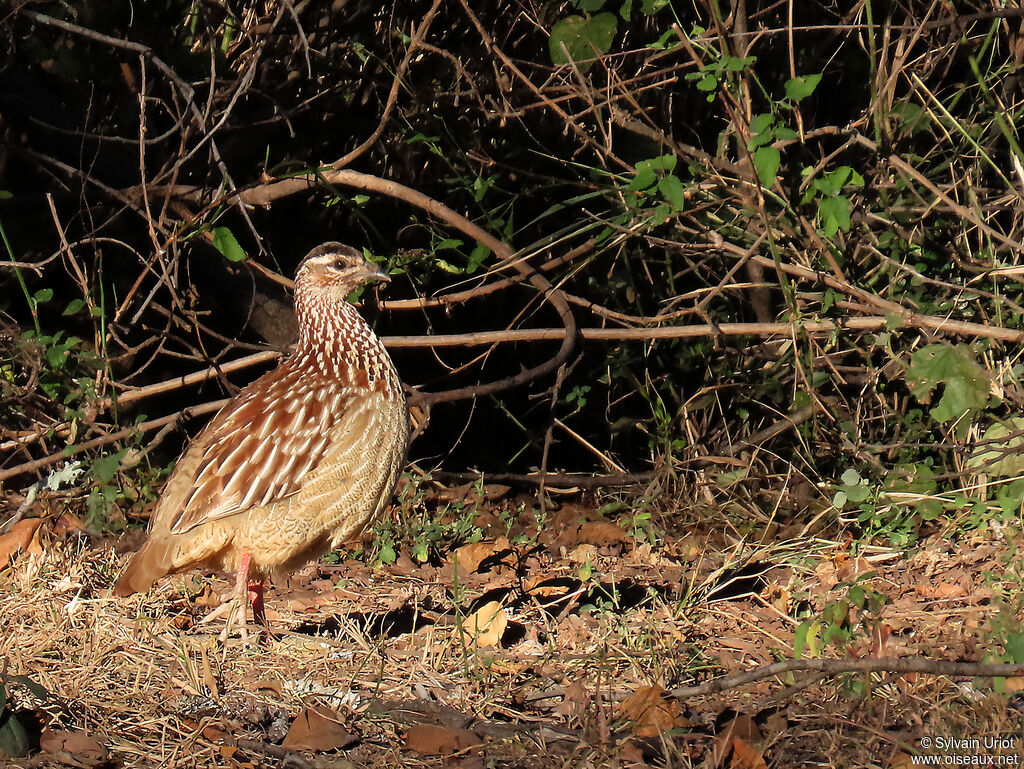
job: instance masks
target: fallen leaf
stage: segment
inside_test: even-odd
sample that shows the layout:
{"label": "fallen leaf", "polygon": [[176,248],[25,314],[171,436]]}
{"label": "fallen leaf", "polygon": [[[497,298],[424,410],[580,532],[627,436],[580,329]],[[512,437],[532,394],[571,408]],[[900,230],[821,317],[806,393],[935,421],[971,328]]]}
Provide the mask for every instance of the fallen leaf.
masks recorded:
{"label": "fallen leaf", "polygon": [[767,765],[762,755],[742,739],[738,737],[734,737],[732,741],[732,753],[730,764],[730,769],[767,769]]}
{"label": "fallen leaf", "polygon": [[220,597],[213,589],[212,585],[205,583],[202,591],[195,599],[196,605],[214,608],[218,607],[222,602]]}
{"label": "fallen leaf", "polygon": [[423,755],[451,755],[481,744],[481,741],[474,732],[464,729],[425,724],[412,726],[406,733],[405,742],[407,748]]}
{"label": "fallen leaf", "polygon": [[1024,690],[1024,677],[1011,677],[1005,679],[1004,689],[1005,693],[1010,694]]}
{"label": "fallen leaf", "polygon": [[473,490],[475,484],[471,483],[468,483],[457,486],[443,488],[436,492],[436,497],[439,501],[452,503],[455,502],[463,502]]}
{"label": "fallen leaf", "polygon": [[735,764],[736,758],[736,742],[744,743],[739,752],[743,755],[748,755],[744,752],[743,747],[751,750],[748,743],[755,742],[760,742],[762,738],[760,731],[750,716],[743,713],[739,713],[721,726],[714,740],[712,752],[707,762],[710,767],[719,767],[724,765],[725,761],[731,757],[729,765],[731,769],[736,765],[742,769],[755,769],[755,767],[746,767],[743,763]]}
{"label": "fallen leaf", "polygon": [[208,725],[202,728],[201,733],[204,738],[212,742],[219,742],[225,738],[226,732],[212,725]]}
{"label": "fallen leaf", "polygon": [[654,737],[663,732],[688,725],[677,701],[663,698],[664,690],[660,685],[640,688],[619,706],[618,715],[635,723],[633,731],[637,737]]}
{"label": "fallen leaf", "polygon": [[645,767],[649,767],[644,758],[644,751],[640,746],[630,741],[626,741],[618,752],[618,758],[621,765],[625,767],[631,767],[635,769],[639,769]]}
{"label": "fallen leaf", "polygon": [[581,544],[566,555],[567,559],[575,563],[581,563],[593,562],[597,556],[597,549],[595,545],[591,544]]}
{"label": "fallen leaf", "polygon": [[57,753],[64,752],[86,763],[96,763],[107,760],[107,750],[93,738],[83,733],[54,730],[44,730],[40,736],[40,747],[42,751],[49,753]]}
{"label": "fallen leaf", "polygon": [[591,701],[590,695],[582,684],[575,682],[566,685],[562,702],[554,708],[554,712],[563,716],[568,720],[582,721],[583,717],[586,713]]}
{"label": "fallen leaf", "polygon": [[848,554],[844,553],[839,553],[834,556],[833,561],[835,565],[838,578],[842,581],[851,581],[859,576],[873,571],[871,564],[863,557],[850,558]]}
{"label": "fallen leaf", "polygon": [[245,688],[251,691],[268,690],[280,696],[283,692],[284,688],[280,681],[268,679],[257,679],[247,680],[243,678],[245,684]]}
{"label": "fallen leaf", "polygon": [[328,708],[315,706],[305,708],[293,722],[284,740],[281,744],[285,747],[294,750],[306,750],[321,752],[343,748],[355,742],[357,738],[346,731],[339,722],[340,718],[336,712]]}
{"label": "fallen leaf", "polygon": [[[499,540],[488,540],[464,545],[455,550],[450,558],[457,566],[460,574],[467,574],[476,572],[479,567],[480,563],[502,548],[499,544]],[[508,541],[504,540],[504,547],[508,547]]]}
{"label": "fallen leaf", "polygon": [[911,769],[911,767],[918,765],[913,760],[909,754],[899,751],[890,758],[886,765],[888,769]]}
{"label": "fallen leaf", "polygon": [[88,529],[79,517],[69,512],[65,512],[60,515],[54,524],[53,529],[54,533],[59,535],[74,532],[88,533]]}
{"label": "fallen leaf", "polygon": [[533,596],[542,597],[563,597],[579,588],[580,584],[577,580],[560,578],[552,578],[544,574],[539,574],[528,580],[524,587],[525,592]]}
{"label": "fallen leaf", "polygon": [[22,551],[29,550],[35,538],[38,547],[37,532],[43,520],[38,518],[20,520],[14,524],[7,533],[0,536],[0,567],[4,566]]}
{"label": "fallen leaf", "polygon": [[481,607],[465,619],[462,626],[463,633],[468,634],[475,644],[480,648],[498,646],[508,623],[507,614],[499,601],[491,601]]}
{"label": "fallen leaf", "polygon": [[623,542],[628,538],[628,534],[618,525],[608,522],[589,522],[580,526],[575,538],[577,542],[589,544],[599,547],[603,547]]}
{"label": "fallen leaf", "polygon": [[322,603],[322,595],[311,590],[300,588],[290,590],[285,596],[287,608],[291,611],[302,613],[314,610]]}

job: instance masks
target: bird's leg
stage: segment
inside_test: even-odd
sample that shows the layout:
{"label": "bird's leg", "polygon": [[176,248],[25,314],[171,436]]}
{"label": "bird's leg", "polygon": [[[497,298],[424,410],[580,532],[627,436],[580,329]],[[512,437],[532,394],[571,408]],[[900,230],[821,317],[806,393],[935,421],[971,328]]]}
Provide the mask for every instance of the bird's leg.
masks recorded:
{"label": "bird's leg", "polygon": [[[230,602],[232,609],[227,616],[225,628],[220,637],[221,641],[225,643],[230,634],[231,621],[235,611],[239,611],[241,620],[240,627],[240,634],[243,645],[248,645],[248,635],[247,612],[250,595],[249,589],[252,582],[248,578],[248,574],[251,563],[251,553],[243,552],[236,577],[234,593]],[[262,613],[262,596],[260,596],[260,610]],[[254,601],[254,615],[255,613],[256,605]],[[260,583],[260,591],[262,588],[262,583]]]}
{"label": "bird's leg", "polygon": [[248,591],[248,598],[253,610],[253,618],[254,622],[265,627],[267,626],[264,603],[264,584],[263,580],[248,579],[247,585]]}

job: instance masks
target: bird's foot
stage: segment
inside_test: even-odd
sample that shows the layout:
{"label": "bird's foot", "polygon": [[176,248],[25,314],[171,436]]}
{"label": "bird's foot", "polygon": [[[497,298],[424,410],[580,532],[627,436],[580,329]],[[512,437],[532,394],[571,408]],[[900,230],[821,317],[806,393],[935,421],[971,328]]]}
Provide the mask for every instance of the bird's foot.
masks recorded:
{"label": "bird's foot", "polygon": [[[243,645],[249,646],[248,606],[251,602],[253,609],[253,620],[266,628],[266,621],[263,594],[263,580],[249,579],[248,574],[252,556],[245,552],[242,557],[236,579],[232,597],[204,618],[200,624],[204,624],[221,617],[225,617],[225,626],[217,639],[225,645],[231,634],[233,625],[239,618],[238,627]],[[260,630],[256,629],[256,642],[258,643],[261,637]]]}

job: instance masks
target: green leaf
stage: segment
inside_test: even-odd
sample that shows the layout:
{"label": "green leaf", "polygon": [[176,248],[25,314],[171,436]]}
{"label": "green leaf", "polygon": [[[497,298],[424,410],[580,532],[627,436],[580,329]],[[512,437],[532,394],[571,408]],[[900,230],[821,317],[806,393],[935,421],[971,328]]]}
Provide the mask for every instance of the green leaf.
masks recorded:
{"label": "green leaf", "polygon": [[669,175],[662,178],[658,185],[659,190],[675,211],[682,211],[685,206],[685,196],[683,184],[679,178],[674,175]]}
{"label": "green leaf", "polygon": [[1019,664],[1024,663],[1024,632],[1018,632],[1009,635],[1006,640],[1005,645],[1006,651],[1010,656],[1014,664]]}
{"label": "green leaf", "polygon": [[6,707],[6,688],[0,679],[0,758],[17,758],[27,755],[29,751],[29,745],[28,738],[23,726],[12,711]]}
{"label": "green leaf", "polygon": [[47,302],[53,298],[54,292],[52,288],[44,288],[39,290],[32,296],[35,303],[39,304]]}
{"label": "green leaf", "polygon": [[552,29],[549,41],[549,49],[552,61],[555,65],[562,66],[575,61],[580,72],[586,72],[594,62],[595,57],[607,53],[610,49],[617,30],[618,19],[614,13],[604,12],[588,18],[580,16],[570,16],[556,23]]}
{"label": "green leaf", "polygon": [[983,409],[988,403],[990,380],[986,373],[975,361],[969,349],[964,345],[931,344],[913,353],[906,375],[906,380],[915,398],[923,404],[929,404],[934,393],[940,385],[944,385],[939,403],[929,413],[937,422],[943,423],[958,419],[966,413]]}
{"label": "green leaf", "polygon": [[785,83],[785,98],[797,102],[806,97],[812,94],[822,78],[821,74],[794,77]]}
{"label": "green leaf", "polygon": [[121,462],[121,452],[97,458],[93,463],[91,467],[92,476],[101,484],[107,484],[112,480],[119,470]]}
{"label": "green leaf", "polygon": [[464,273],[464,269],[457,266],[441,258],[437,258],[436,261],[437,266],[444,271],[453,274],[460,274]]}
{"label": "green leaf", "polygon": [[750,122],[749,128],[751,135],[756,135],[761,134],[767,130],[775,121],[774,115],[770,113],[760,113],[754,116]]}
{"label": "green leaf", "polygon": [[991,477],[1012,477],[1024,474],[1024,417],[1012,417],[1004,422],[998,422],[989,426],[985,431],[976,447],[967,461],[967,468],[974,473],[985,473]]}
{"label": "green leaf", "polygon": [[217,227],[212,230],[213,240],[214,247],[227,259],[232,262],[240,262],[246,259],[246,254],[231,231],[225,227]]}
{"label": "green leaf", "polygon": [[824,178],[828,186],[828,190],[829,194],[838,194],[851,176],[853,169],[845,165],[839,167],[832,171],[825,174]]}
{"label": "green leaf", "polygon": [[62,369],[68,355],[68,351],[67,347],[62,345],[47,348],[45,352],[45,358],[52,369]]}
{"label": "green leaf", "polygon": [[781,156],[779,150],[772,146],[764,146],[759,148],[755,151],[753,156],[754,164],[760,182],[763,187],[771,187],[775,183],[778,169],[781,161]]}
{"label": "green leaf", "polygon": [[636,175],[626,188],[633,191],[643,191],[648,189],[654,185],[657,179],[656,174],[649,164],[642,161],[636,164]]}
{"label": "green leaf", "polygon": [[715,476],[716,484],[723,488],[727,488],[734,485],[739,482],[745,480],[749,475],[749,468],[740,468],[740,469],[720,473]]}
{"label": "green leaf", "polygon": [[821,649],[820,637],[822,626],[820,622],[814,621],[803,621],[797,627],[794,634],[794,658],[799,659],[805,656],[812,658],[818,657]]}
{"label": "green leaf", "polygon": [[868,500],[872,493],[872,491],[867,485],[858,485],[854,486],[846,486],[843,489],[849,501],[855,503],[859,503]]}
{"label": "green leaf", "polygon": [[66,316],[75,314],[81,310],[86,304],[85,300],[79,298],[71,300],[61,315]]}
{"label": "green leaf", "polygon": [[29,744],[27,735],[22,725],[13,713],[8,712],[4,715],[0,715],[0,756],[10,758],[21,758],[29,753]]}
{"label": "green leaf", "polygon": [[[647,48],[653,50],[666,50],[668,47],[668,41],[676,36],[674,29],[671,28],[663,32],[656,42],[648,44]],[[681,44],[677,42],[675,45]]]}
{"label": "green leaf", "polygon": [[850,203],[845,197],[837,196],[817,199],[818,215],[822,223],[824,234],[830,237],[836,234],[839,229],[848,232],[851,224],[850,213]]}
{"label": "green leaf", "polygon": [[478,243],[473,250],[470,255],[466,271],[467,274],[472,274],[479,268],[491,253],[491,249],[484,245]]}
{"label": "green leaf", "polygon": [[397,559],[397,554],[394,548],[390,545],[385,545],[381,547],[378,556],[380,561],[385,564],[393,564]]}

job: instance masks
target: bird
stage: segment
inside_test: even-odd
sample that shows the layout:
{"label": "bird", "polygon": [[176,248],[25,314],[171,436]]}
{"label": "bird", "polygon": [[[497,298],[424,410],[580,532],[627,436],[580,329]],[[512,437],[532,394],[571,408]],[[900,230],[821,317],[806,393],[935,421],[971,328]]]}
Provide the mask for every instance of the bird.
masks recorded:
{"label": "bird", "polygon": [[243,638],[247,639],[246,622],[247,604],[252,603],[254,619],[264,624],[263,586],[266,579],[294,570],[360,534],[390,501],[404,464],[410,431],[409,412],[399,375],[383,343],[347,298],[362,285],[391,279],[350,246],[331,241],[311,249],[297,268],[294,296],[300,339],[278,366],[239,391],[189,444],[171,474],[152,513],[147,541],[133,556],[112,590],[117,597],[148,591],[161,577],[198,568],[236,574],[233,603],[241,612]]}

